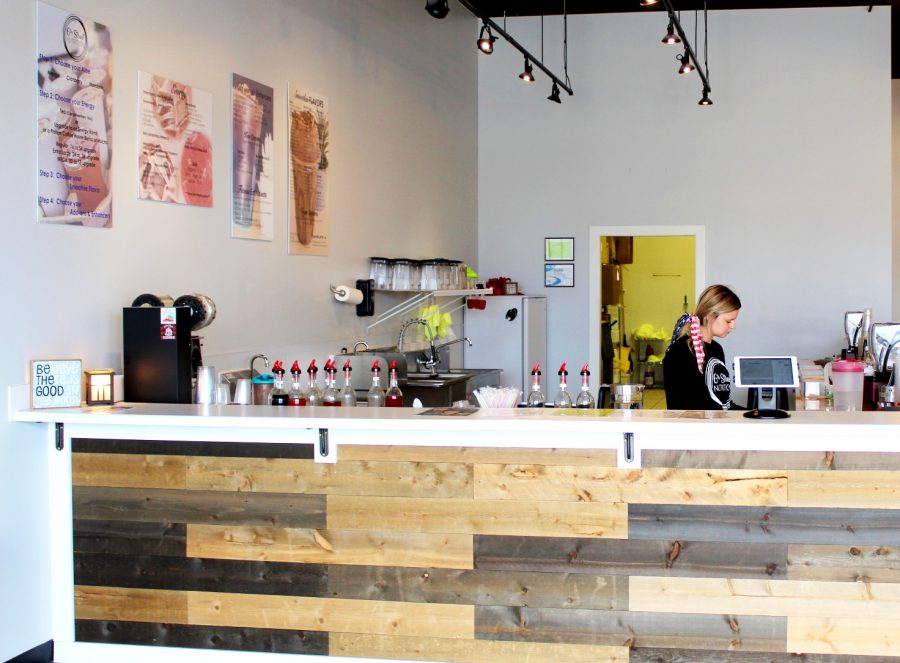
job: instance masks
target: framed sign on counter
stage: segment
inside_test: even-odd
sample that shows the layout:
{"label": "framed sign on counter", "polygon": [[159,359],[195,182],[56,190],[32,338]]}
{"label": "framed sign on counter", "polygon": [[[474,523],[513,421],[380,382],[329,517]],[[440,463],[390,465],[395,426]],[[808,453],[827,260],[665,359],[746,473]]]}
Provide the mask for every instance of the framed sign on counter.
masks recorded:
{"label": "framed sign on counter", "polygon": [[81,405],[82,387],[82,363],[80,359],[58,360],[42,360],[31,361],[30,407],[35,408],[76,407]]}

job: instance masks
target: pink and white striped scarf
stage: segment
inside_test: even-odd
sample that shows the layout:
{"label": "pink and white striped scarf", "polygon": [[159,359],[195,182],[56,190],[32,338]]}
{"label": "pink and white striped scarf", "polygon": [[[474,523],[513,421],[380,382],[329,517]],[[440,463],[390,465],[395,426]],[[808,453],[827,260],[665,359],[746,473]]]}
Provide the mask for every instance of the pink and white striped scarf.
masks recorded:
{"label": "pink and white striped scarf", "polygon": [[690,316],[690,336],[696,359],[698,370],[702,375],[704,370],[705,360],[705,350],[700,325],[700,319],[696,316]]}

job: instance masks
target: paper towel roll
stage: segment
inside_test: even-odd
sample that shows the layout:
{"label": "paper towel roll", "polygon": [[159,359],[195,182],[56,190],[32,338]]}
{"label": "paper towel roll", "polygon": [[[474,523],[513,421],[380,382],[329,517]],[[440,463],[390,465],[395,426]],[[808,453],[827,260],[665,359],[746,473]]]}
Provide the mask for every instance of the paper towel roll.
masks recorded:
{"label": "paper towel roll", "polygon": [[335,299],[339,302],[355,305],[360,304],[363,300],[363,293],[361,290],[345,285],[337,285],[333,290]]}

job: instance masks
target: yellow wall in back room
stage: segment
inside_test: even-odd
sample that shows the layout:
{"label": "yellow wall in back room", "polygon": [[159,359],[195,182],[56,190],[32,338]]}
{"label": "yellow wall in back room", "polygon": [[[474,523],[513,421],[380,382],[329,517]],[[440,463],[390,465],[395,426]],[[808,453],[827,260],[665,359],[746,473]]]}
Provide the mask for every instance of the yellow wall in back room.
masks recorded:
{"label": "yellow wall in back room", "polygon": [[[639,326],[648,322],[655,328],[662,327],[669,334],[675,322],[682,312],[684,297],[687,296],[688,308],[692,311],[695,301],[695,245],[693,236],[635,236],[634,240],[633,263],[623,265],[623,279],[625,314],[625,331],[631,346],[635,347],[633,332]],[[658,354],[664,350],[665,341],[654,344],[654,349]]]}

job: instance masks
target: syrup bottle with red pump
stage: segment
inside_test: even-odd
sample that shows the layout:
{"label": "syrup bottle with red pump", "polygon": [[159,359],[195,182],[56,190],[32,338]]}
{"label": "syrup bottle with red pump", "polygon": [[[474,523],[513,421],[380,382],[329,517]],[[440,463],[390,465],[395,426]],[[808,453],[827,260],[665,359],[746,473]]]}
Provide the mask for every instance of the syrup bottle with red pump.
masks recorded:
{"label": "syrup bottle with red pump", "polygon": [[380,383],[380,373],[381,369],[379,364],[379,360],[375,359],[371,369],[372,373],[372,383],[367,395],[367,403],[368,407],[384,407],[385,403],[385,393]]}
{"label": "syrup bottle with red pump", "polygon": [[389,374],[390,384],[385,396],[385,407],[403,407],[403,392],[399,389],[398,382],[397,363],[394,359],[389,366]]}
{"label": "syrup bottle with red pump", "polygon": [[536,408],[545,406],[545,397],[540,385],[541,367],[539,363],[538,363],[533,366],[531,373],[532,377],[532,385],[526,400],[526,407],[531,407]]}
{"label": "syrup bottle with red pump", "polygon": [[566,369],[566,364],[564,361],[558,370],[559,382],[559,388],[554,398],[554,408],[572,408],[572,399],[567,389],[567,378],[568,372]]}
{"label": "syrup bottle with red pump", "polygon": [[344,407],[356,407],[356,394],[354,389],[351,384],[351,374],[352,370],[351,365],[351,361],[347,359],[342,368],[344,376],[344,384],[341,393],[341,402]]}
{"label": "syrup bottle with red pump", "polygon": [[291,366],[291,388],[288,395],[288,404],[292,406],[303,406],[307,403],[306,398],[301,385],[301,379],[302,371],[296,359]]}
{"label": "syrup bottle with red pump", "polygon": [[273,388],[269,395],[269,405],[284,406],[288,405],[288,393],[284,383],[284,375],[285,371],[281,360],[277,360],[273,366],[274,382]]}
{"label": "syrup bottle with red pump", "polygon": [[590,372],[587,362],[582,368],[580,373],[582,381],[581,389],[575,401],[575,407],[581,409],[591,409],[595,408],[595,400],[591,393],[589,381]]}
{"label": "syrup bottle with red pump", "polygon": [[308,386],[306,394],[307,405],[314,406],[322,405],[322,395],[316,384],[318,368],[316,365],[315,358],[310,363],[307,369],[308,379]]}
{"label": "syrup bottle with red pump", "polygon": [[330,406],[334,407],[342,405],[341,394],[336,385],[336,366],[333,359],[329,358],[326,362],[324,368],[326,376],[325,385],[322,396],[322,404],[325,406]]}

